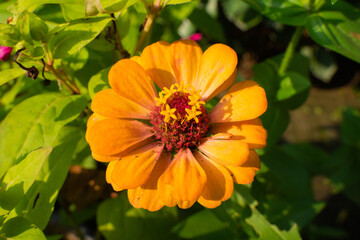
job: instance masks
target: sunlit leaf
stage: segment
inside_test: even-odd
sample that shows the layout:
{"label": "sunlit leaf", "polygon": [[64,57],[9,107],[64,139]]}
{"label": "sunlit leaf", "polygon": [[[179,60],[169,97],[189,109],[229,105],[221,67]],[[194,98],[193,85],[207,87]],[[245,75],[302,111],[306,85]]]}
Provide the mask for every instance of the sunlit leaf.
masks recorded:
{"label": "sunlit leaf", "polygon": [[54,58],[64,58],[75,53],[79,51],[86,45],[90,42],[103,30],[106,25],[110,22],[111,18],[107,17],[96,17],[94,18],[79,19],[69,22],[71,23],[58,32],[54,33],[53,37],[50,40],[48,45],[51,52]]}
{"label": "sunlit leaf", "polygon": [[25,196],[10,213],[6,220],[7,221],[12,218],[20,216],[27,219],[41,229],[45,228],[51,216],[58,193],[66,177],[72,160],[72,156],[79,140],[84,137],[77,127],[63,127],[61,130],[54,144],[53,150],[45,162],[36,178],[36,180]]}
{"label": "sunlit leaf", "polygon": [[0,72],[0,86],[12,80],[25,74],[25,71],[20,68],[16,67],[14,68],[12,68],[4,70]]}
{"label": "sunlit leaf", "polygon": [[41,94],[27,99],[12,109],[12,110],[3,121],[0,126],[0,177],[6,172],[8,168],[22,160],[28,153],[38,148],[51,145],[55,139],[62,126],[76,118],[85,106],[86,102],[85,98],[81,96],[64,96],[60,94],[49,93],[47,94]]}
{"label": "sunlit leaf", "polygon": [[29,222],[26,219],[19,217],[18,218],[14,218],[6,222],[1,226],[0,231],[0,237],[5,235],[5,239],[23,240],[27,239],[46,240],[46,238],[42,231],[34,225]]}
{"label": "sunlit leaf", "polygon": [[17,29],[14,25],[8,24],[0,24],[0,45],[6,46],[9,47],[14,47],[20,40],[20,35]]}
{"label": "sunlit leaf", "polygon": [[105,69],[104,69],[92,77],[89,82],[88,87],[90,97],[93,98],[95,94],[96,93],[104,89],[106,89],[110,88],[110,86],[108,82],[108,73],[110,69],[111,68],[107,68]]}
{"label": "sunlit leaf", "polygon": [[27,192],[34,182],[45,160],[53,149],[50,147],[44,147],[29,153],[21,162],[14,166],[9,169],[5,175],[1,183],[0,194],[0,216],[8,212],[16,206],[16,205]]}

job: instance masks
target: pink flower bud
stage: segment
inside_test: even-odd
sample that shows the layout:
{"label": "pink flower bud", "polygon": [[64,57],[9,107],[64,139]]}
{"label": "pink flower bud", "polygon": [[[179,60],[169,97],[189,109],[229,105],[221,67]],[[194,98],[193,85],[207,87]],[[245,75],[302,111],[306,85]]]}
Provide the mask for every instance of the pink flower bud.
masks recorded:
{"label": "pink flower bud", "polygon": [[202,34],[200,33],[195,33],[188,38],[195,41],[200,41],[202,38]]}
{"label": "pink flower bud", "polygon": [[0,46],[0,58],[2,61],[6,61],[10,59],[12,48],[13,47]]}

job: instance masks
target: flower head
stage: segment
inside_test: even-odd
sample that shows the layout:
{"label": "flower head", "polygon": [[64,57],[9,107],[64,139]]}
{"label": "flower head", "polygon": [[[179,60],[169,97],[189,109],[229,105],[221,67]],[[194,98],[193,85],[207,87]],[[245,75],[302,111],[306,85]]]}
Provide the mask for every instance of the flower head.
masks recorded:
{"label": "flower head", "polygon": [[6,61],[10,59],[12,49],[13,49],[12,47],[0,46],[0,58],[2,61]]}
{"label": "flower head", "polygon": [[[94,112],[89,119],[86,138],[91,148],[93,157],[98,161],[109,162],[106,174],[106,178],[116,191],[128,189],[128,199],[134,207],[155,211],[165,206],[177,206],[187,209],[197,201],[205,207],[213,208],[218,206],[232,195],[234,182],[240,184],[252,183],[255,173],[260,169],[260,160],[254,149],[265,147],[267,133],[258,117],[266,111],[267,102],[264,90],[255,81],[244,81],[232,85],[236,75],[237,55],[231,48],[222,44],[215,44],[203,52],[196,42],[189,40],[181,40],[171,44],[161,41],[146,47],[140,57],[121,60],[112,67],[109,73],[109,81],[111,89],[102,90],[95,95],[91,105]],[[215,96],[230,87],[228,91],[209,113],[204,104]],[[162,90],[157,93],[154,83]]]}

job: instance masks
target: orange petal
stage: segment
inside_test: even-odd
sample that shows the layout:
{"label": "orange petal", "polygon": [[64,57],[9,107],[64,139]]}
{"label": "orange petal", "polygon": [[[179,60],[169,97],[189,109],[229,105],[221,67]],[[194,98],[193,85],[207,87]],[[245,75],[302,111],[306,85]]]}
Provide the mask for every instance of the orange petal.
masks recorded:
{"label": "orange petal", "polygon": [[156,92],[155,87],[152,81],[141,66],[136,62],[128,59],[124,59],[119,61],[110,69],[108,79],[109,77],[109,83],[112,89],[116,91],[120,95],[125,98],[127,98],[150,110],[153,110],[156,104],[155,97],[157,96]]}
{"label": "orange petal", "polygon": [[164,204],[160,197],[159,196],[158,191],[153,189],[145,189],[140,186],[134,189],[128,189],[128,198],[133,207],[146,209],[150,211],[157,211],[161,209],[164,205]]}
{"label": "orange petal", "polygon": [[210,200],[205,199],[203,196],[200,196],[199,200],[198,198],[198,202],[202,205],[207,208],[215,208],[221,205],[222,201],[218,201]]}
{"label": "orange petal", "polygon": [[129,189],[128,194],[129,202],[136,208],[142,208],[146,209],[150,211],[156,211],[163,207],[165,203],[161,199],[158,192],[157,187],[157,183],[160,176],[167,168],[171,162],[171,155],[167,152],[163,152],[154,167],[150,175],[150,176],[145,184],[134,189]]}
{"label": "orange petal", "polygon": [[224,133],[228,133],[233,135],[233,139],[241,140],[247,143],[250,149],[264,148],[266,145],[267,132],[264,128],[260,119],[256,117],[256,119],[246,121],[236,122],[221,123],[215,124],[210,128],[210,133],[215,134]]}
{"label": "orange petal", "polygon": [[153,142],[153,143],[138,149],[125,156],[121,157],[121,159],[117,161],[112,172],[112,176],[111,180],[118,186],[124,189],[128,189],[135,188],[145,183],[149,177],[153,169],[156,162],[160,156],[163,149],[164,145],[158,142]]}
{"label": "orange petal", "polygon": [[258,117],[265,112],[267,108],[267,104],[266,95],[264,89],[255,82],[250,80],[247,80],[233,85],[228,92],[213,109],[209,115],[212,123],[223,122],[228,122],[241,121],[253,119]]}
{"label": "orange petal", "polygon": [[92,157],[96,160],[102,162],[107,162],[119,160],[121,156],[117,155],[107,156],[97,154],[93,152],[92,153]]}
{"label": "orange petal", "polygon": [[160,41],[146,47],[143,51],[141,55],[141,62],[143,67],[146,72],[157,85],[162,89],[165,87],[169,88],[172,84],[177,83],[176,79],[170,64],[169,60],[169,50],[170,44],[164,41]]}
{"label": "orange petal", "polygon": [[187,85],[192,85],[193,80],[195,80],[199,65],[202,54],[202,51],[199,45],[195,41],[191,40],[182,40],[174,42],[170,47],[169,52],[169,58],[172,69],[176,78],[177,82],[181,82]]}
{"label": "orange petal", "polygon": [[196,201],[178,201],[177,204],[179,208],[183,209],[187,209],[191,207]]}
{"label": "orange petal", "polygon": [[237,56],[234,50],[227,46],[223,44],[214,44],[205,51],[201,58],[199,69],[194,86],[197,90],[201,90],[201,95],[203,99],[209,99],[217,89],[221,87],[231,76],[234,72],[238,61]]}
{"label": "orange petal", "polygon": [[218,164],[202,154],[197,151],[194,154],[194,156],[197,160],[206,173],[207,179],[202,196],[203,200],[220,201],[224,201],[230,198],[232,194],[233,190],[233,180],[227,169],[223,165]]}
{"label": "orange petal", "polygon": [[117,93],[112,89],[107,89],[96,93],[92,101],[91,105],[91,109],[95,112],[103,116],[114,118],[126,118],[145,119],[149,119],[151,110],[148,109],[129,99],[122,96]]}
{"label": "orange petal", "polygon": [[220,93],[224,91],[230,87],[233,83],[236,77],[237,73],[237,69],[235,69],[235,70],[231,76],[226,80],[224,81],[222,85],[221,85],[210,95],[206,98],[203,97],[203,101],[207,102],[207,101],[211,99]]}
{"label": "orange petal", "polygon": [[107,167],[106,172],[106,181],[110,184],[111,184],[113,188],[115,191],[119,191],[124,190],[120,188],[115,184],[111,181],[111,175],[113,170],[116,163],[116,161],[112,161],[114,162],[110,162]]}
{"label": "orange petal", "polygon": [[212,160],[216,161],[223,165],[240,166],[245,162],[248,157],[249,151],[248,145],[244,142],[240,140],[220,140],[209,137],[205,139],[203,143],[198,147],[202,152]]}
{"label": "orange petal", "polygon": [[99,121],[88,130],[88,142],[92,151],[93,152],[100,155],[112,155],[120,153],[125,150],[132,146],[142,142],[147,139],[151,137],[154,133],[152,128],[138,121],[134,120],[112,119],[104,119],[106,120]]}
{"label": "orange petal", "polygon": [[255,174],[260,169],[261,163],[260,165],[260,160],[258,155],[254,150],[250,150],[248,159],[247,160],[244,164],[238,167],[228,166],[226,166],[231,173],[235,182],[239,184],[248,184],[252,182],[253,182]]}
{"label": "orange petal", "polygon": [[89,118],[87,122],[87,129],[85,137],[85,138],[88,142],[88,133],[90,128],[96,123],[102,120],[108,119],[108,117],[105,117],[99,114],[95,113],[93,113]]}
{"label": "orange petal", "polygon": [[173,199],[192,202],[197,200],[202,193],[204,186],[206,182],[206,174],[197,161],[194,157],[189,149],[181,149],[178,153],[167,170],[163,173],[159,179],[158,184],[158,188],[161,196],[166,206],[169,202],[173,203]]}

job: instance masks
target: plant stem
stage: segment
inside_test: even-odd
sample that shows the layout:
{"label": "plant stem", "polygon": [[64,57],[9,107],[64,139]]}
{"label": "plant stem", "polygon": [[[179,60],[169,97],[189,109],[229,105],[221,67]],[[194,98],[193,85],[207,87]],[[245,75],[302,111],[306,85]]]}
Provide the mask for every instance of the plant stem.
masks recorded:
{"label": "plant stem", "polygon": [[136,48],[134,53],[138,52],[141,48],[147,38],[150,31],[152,25],[159,13],[162,8],[161,0],[156,0],[154,4],[154,5],[147,6],[146,1],[142,1],[145,6],[147,10],[147,15],[145,21],[144,20],[142,31]]}
{"label": "plant stem", "polygon": [[121,40],[117,26],[116,21],[116,19],[113,13],[111,14],[114,34],[114,37],[115,49],[119,52],[121,60],[122,59],[131,57],[127,50],[124,49],[122,45]]}
{"label": "plant stem", "polygon": [[296,47],[300,39],[302,32],[304,28],[303,26],[298,26],[291,39],[289,43],[283,58],[280,65],[278,72],[278,75],[282,76],[285,74],[288,67],[292,58]]}

